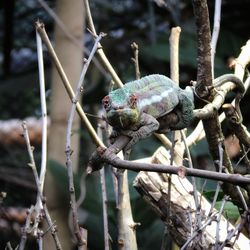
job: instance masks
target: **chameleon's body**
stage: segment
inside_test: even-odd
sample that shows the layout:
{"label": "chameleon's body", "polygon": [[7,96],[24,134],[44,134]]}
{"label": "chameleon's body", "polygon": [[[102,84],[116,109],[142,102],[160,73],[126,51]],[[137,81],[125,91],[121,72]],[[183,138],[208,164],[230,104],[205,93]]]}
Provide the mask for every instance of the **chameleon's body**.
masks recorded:
{"label": "chameleon's body", "polygon": [[[189,125],[193,118],[193,111],[194,107],[193,100],[193,92],[189,86],[184,90],[180,88],[170,79],[162,75],[150,75],[143,78],[125,84],[124,87],[110,92],[109,95],[103,98],[103,105],[106,110],[107,120],[114,128],[116,132],[132,137],[129,148],[141,138],[144,138],[150,135],[154,132],[165,132],[170,129],[173,130],[185,128]],[[168,117],[170,113],[175,113],[176,118],[174,123],[169,122]]]}
{"label": "chameleon's body", "polygon": [[[180,88],[170,79],[165,76],[155,74],[157,75],[150,75],[128,83],[124,85],[124,87],[110,92],[107,96],[103,98],[103,105],[106,111],[107,119],[108,123],[114,128],[114,135],[122,134],[131,137],[131,140],[127,146],[128,149],[141,138],[146,138],[154,132],[164,133],[170,129],[173,130],[178,130],[188,127],[193,119],[194,99],[194,92],[192,88],[187,86],[185,90]],[[245,89],[241,80],[232,74],[227,74],[219,77],[214,80],[213,88],[219,88],[225,83],[230,81],[235,83],[241,96],[244,95]]]}

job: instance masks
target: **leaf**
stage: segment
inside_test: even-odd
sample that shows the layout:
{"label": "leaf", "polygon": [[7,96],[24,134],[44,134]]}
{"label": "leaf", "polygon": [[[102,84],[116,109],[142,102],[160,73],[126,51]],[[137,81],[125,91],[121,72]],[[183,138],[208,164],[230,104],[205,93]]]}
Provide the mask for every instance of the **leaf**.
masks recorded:
{"label": "leaf", "polygon": [[[235,206],[232,202],[228,201],[228,203],[227,201],[224,207],[223,213],[225,217],[229,219],[231,221],[235,221],[239,218],[240,214],[237,206]],[[216,202],[215,207],[218,211],[220,209],[222,202],[223,201],[218,201],[219,202]]]}

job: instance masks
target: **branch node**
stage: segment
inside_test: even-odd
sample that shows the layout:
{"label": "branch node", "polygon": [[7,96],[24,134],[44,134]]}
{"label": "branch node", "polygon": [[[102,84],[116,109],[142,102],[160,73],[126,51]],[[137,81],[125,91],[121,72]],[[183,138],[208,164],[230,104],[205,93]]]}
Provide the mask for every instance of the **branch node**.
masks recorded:
{"label": "branch node", "polygon": [[180,166],[179,168],[178,166],[178,176],[183,179],[184,178],[185,178],[187,171],[185,167],[184,166]]}

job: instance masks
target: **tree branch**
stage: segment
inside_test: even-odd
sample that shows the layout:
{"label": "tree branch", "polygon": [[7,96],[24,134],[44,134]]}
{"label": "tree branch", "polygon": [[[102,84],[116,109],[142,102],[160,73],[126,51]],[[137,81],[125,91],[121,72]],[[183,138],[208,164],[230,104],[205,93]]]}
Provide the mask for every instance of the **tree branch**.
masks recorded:
{"label": "tree branch", "polygon": [[[36,24],[36,28],[41,37],[41,38],[46,46],[51,57],[53,62],[55,65],[60,76],[71,101],[76,99],[70,83],[65,73],[57,56],[54,50],[45,30],[44,25],[43,23],[37,22]],[[105,146],[101,140],[98,137],[95,131],[84,112],[80,104],[78,102],[76,105],[76,109],[78,113],[78,114],[85,125],[94,143],[98,146]]]}
{"label": "tree branch", "polygon": [[[211,41],[209,20],[208,9],[206,1],[202,0],[193,0],[193,6],[197,29],[198,43],[198,58],[197,81],[197,85],[195,89],[199,97],[205,99],[210,102],[213,101],[215,95],[215,91],[211,88],[212,84],[211,51]],[[206,136],[209,147],[209,150],[214,161],[219,160],[219,155],[218,144],[225,139],[224,138],[221,127],[218,117],[218,112],[215,111],[213,117],[202,120]],[[234,186],[228,183],[223,183],[222,186],[224,193],[230,195],[234,203],[241,207],[244,207],[240,198],[237,191]],[[223,162],[225,167],[225,171],[229,173],[233,173],[233,169],[228,155],[224,149]]]}
{"label": "tree branch", "polygon": [[[212,171],[197,169],[193,169],[182,166],[176,166],[157,164],[142,163],[129,161],[125,160],[121,160],[115,153],[113,149],[107,148],[99,148],[96,152],[98,158],[99,164],[107,163],[117,168],[122,169],[126,169],[134,171],[144,171],[164,173],[168,173],[177,175],[182,176],[192,176],[211,179],[221,181],[228,183],[242,185],[246,184],[250,184],[250,178],[244,177],[240,175],[236,174],[232,174],[220,173]],[[93,164],[92,166],[90,161],[89,166],[93,171],[97,170]]]}

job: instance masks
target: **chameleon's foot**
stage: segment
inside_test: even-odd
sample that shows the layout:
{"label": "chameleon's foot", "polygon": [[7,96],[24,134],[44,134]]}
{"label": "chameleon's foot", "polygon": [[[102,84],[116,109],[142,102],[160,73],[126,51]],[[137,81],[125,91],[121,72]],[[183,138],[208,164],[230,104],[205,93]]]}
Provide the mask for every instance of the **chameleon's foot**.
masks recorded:
{"label": "chameleon's foot", "polygon": [[125,146],[123,150],[125,151],[123,152],[127,152],[130,153],[132,146],[137,143],[140,139],[141,137],[142,139],[141,133],[138,131],[123,131],[126,132],[122,134],[125,135],[131,138],[131,139],[127,145]]}

